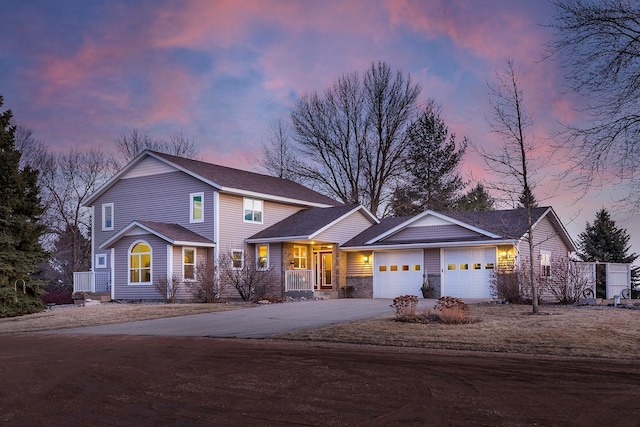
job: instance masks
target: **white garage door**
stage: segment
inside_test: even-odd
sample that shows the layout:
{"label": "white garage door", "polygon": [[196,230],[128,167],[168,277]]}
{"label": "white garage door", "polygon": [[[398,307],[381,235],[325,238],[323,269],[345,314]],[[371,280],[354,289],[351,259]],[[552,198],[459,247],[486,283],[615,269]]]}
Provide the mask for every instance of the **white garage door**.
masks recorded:
{"label": "white garage door", "polygon": [[489,285],[489,281],[491,273],[496,267],[496,248],[461,248],[459,249],[445,249],[444,254],[444,279],[442,295],[463,298],[491,298]]}
{"label": "white garage door", "polygon": [[423,277],[423,250],[412,250],[410,251],[397,251],[375,252],[374,257],[373,298],[394,298],[401,295],[413,295],[420,296]]}

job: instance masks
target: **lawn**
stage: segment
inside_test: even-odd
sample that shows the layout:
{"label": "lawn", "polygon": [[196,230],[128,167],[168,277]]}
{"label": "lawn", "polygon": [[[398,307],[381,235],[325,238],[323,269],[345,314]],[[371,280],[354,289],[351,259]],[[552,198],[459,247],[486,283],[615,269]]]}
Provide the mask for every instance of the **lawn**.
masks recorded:
{"label": "lawn", "polygon": [[473,323],[458,325],[407,323],[397,321],[391,312],[388,316],[287,333],[274,337],[279,339],[425,348],[447,350],[460,350],[511,353],[608,358],[636,360],[640,357],[640,310],[586,307],[541,306],[540,315],[531,315],[531,306],[489,304],[470,304],[470,312]]}
{"label": "lawn", "polygon": [[[443,350],[456,350],[608,358],[634,360],[640,359],[640,310],[604,307],[585,307],[541,306],[541,315],[532,315],[530,306],[490,304],[470,304],[472,323],[460,325],[405,323],[397,321],[391,307],[387,316],[292,332],[275,336],[271,339],[425,348]],[[246,303],[192,304],[129,304],[108,303],[97,306],[58,308],[46,312],[14,318],[0,319],[0,334],[51,330],[82,326],[89,326],[229,310],[254,306]]]}
{"label": "lawn", "polygon": [[248,303],[184,304],[170,304],[148,303],[144,304],[122,303],[105,303],[94,306],[54,306],[52,310],[13,318],[0,318],[0,334],[8,333],[42,331],[87,326],[94,326],[144,320],[230,310],[249,307],[253,305]]}

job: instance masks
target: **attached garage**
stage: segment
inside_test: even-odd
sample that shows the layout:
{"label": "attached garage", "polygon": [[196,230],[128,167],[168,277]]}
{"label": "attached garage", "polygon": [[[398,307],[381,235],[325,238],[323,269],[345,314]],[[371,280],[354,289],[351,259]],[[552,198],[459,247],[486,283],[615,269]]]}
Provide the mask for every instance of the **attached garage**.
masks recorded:
{"label": "attached garage", "polygon": [[373,298],[394,298],[401,295],[413,295],[420,296],[423,277],[423,252],[421,248],[420,250],[406,250],[374,252]]}
{"label": "attached garage", "polygon": [[496,255],[497,251],[495,247],[487,248],[466,248],[444,249],[444,275],[442,295],[463,298],[491,298],[489,283],[491,274],[497,266],[496,259]]}

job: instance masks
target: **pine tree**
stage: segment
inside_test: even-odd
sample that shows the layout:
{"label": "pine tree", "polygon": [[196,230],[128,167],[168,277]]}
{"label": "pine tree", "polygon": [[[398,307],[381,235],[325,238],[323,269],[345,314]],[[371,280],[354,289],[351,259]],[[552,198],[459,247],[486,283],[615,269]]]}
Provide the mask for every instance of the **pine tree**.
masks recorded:
{"label": "pine tree", "polygon": [[596,218],[593,224],[587,223],[585,231],[579,234],[579,257],[584,261],[597,262],[632,263],[639,257],[635,253],[627,254],[630,248],[629,243],[630,237],[625,229],[618,228],[606,209],[604,207],[596,213]]}
{"label": "pine tree", "polygon": [[466,137],[460,147],[456,143],[455,134],[449,134],[448,128],[440,115],[440,108],[431,100],[417,120],[408,128],[407,137],[410,147],[407,157],[406,167],[409,174],[408,183],[396,189],[392,203],[392,208],[396,216],[414,215],[428,209],[444,212],[454,210],[459,192],[465,185],[457,170],[467,147]]}
{"label": "pine tree", "polygon": [[[46,254],[39,241],[45,230],[43,225],[38,222],[42,210],[37,182],[38,172],[27,166],[20,170],[21,153],[15,148],[15,136],[16,126],[12,125],[12,111],[0,112],[0,317],[13,316],[39,311],[43,307],[40,298],[42,291],[41,285],[30,277],[37,270],[37,264],[45,258]],[[3,104],[3,99],[0,94],[0,108]]]}
{"label": "pine tree", "polygon": [[466,212],[476,212],[493,210],[494,206],[494,200],[482,184],[478,183],[476,186],[460,197],[456,203],[455,211]]}

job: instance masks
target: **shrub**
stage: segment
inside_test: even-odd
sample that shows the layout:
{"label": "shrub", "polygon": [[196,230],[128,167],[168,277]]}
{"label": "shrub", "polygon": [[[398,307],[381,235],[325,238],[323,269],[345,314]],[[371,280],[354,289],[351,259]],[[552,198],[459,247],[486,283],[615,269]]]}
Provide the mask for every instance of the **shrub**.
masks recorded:
{"label": "shrub", "polygon": [[41,297],[43,304],[73,304],[73,300],[72,295],[73,291],[72,286],[68,285],[63,285],[49,284],[44,288],[45,294]]}
{"label": "shrub", "polygon": [[524,303],[524,298],[521,292],[521,280],[520,275],[517,271],[507,272],[496,272],[494,271],[490,278],[490,292],[493,297],[512,303]]}
{"label": "shrub", "polygon": [[208,261],[206,262],[198,263],[196,270],[196,281],[188,284],[196,302],[209,303],[219,302],[222,297],[224,289],[223,285],[217,276],[215,265],[213,261]]}
{"label": "shrub", "polygon": [[458,298],[444,296],[446,297],[439,298],[434,308],[434,314],[436,314],[441,322],[447,324],[463,324],[470,323],[469,310],[468,305]]}
{"label": "shrub", "polygon": [[176,276],[169,278],[161,276],[154,278],[153,283],[154,288],[158,291],[163,298],[164,302],[168,304],[174,302],[177,292],[181,280]]}
{"label": "shrub", "polygon": [[393,303],[391,307],[395,308],[396,312],[397,319],[403,320],[407,318],[416,318],[416,310],[418,302],[418,297],[414,295],[403,295],[393,299]]}
{"label": "shrub", "polygon": [[268,295],[275,296],[280,293],[279,278],[271,269],[259,269],[254,259],[245,251],[239,267],[234,267],[234,263],[239,260],[234,260],[231,253],[221,255],[218,262],[218,275],[220,282],[224,287],[235,288],[244,301],[255,301],[263,299]]}
{"label": "shrub", "polygon": [[552,266],[553,276],[547,280],[547,288],[554,297],[558,303],[566,305],[575,303],[585,296],[585,291],[592,290],[595,284],[591,266],[587,264],[571,262],[567,261],[565,262],[559,261],[557,266],[555,262]]}

